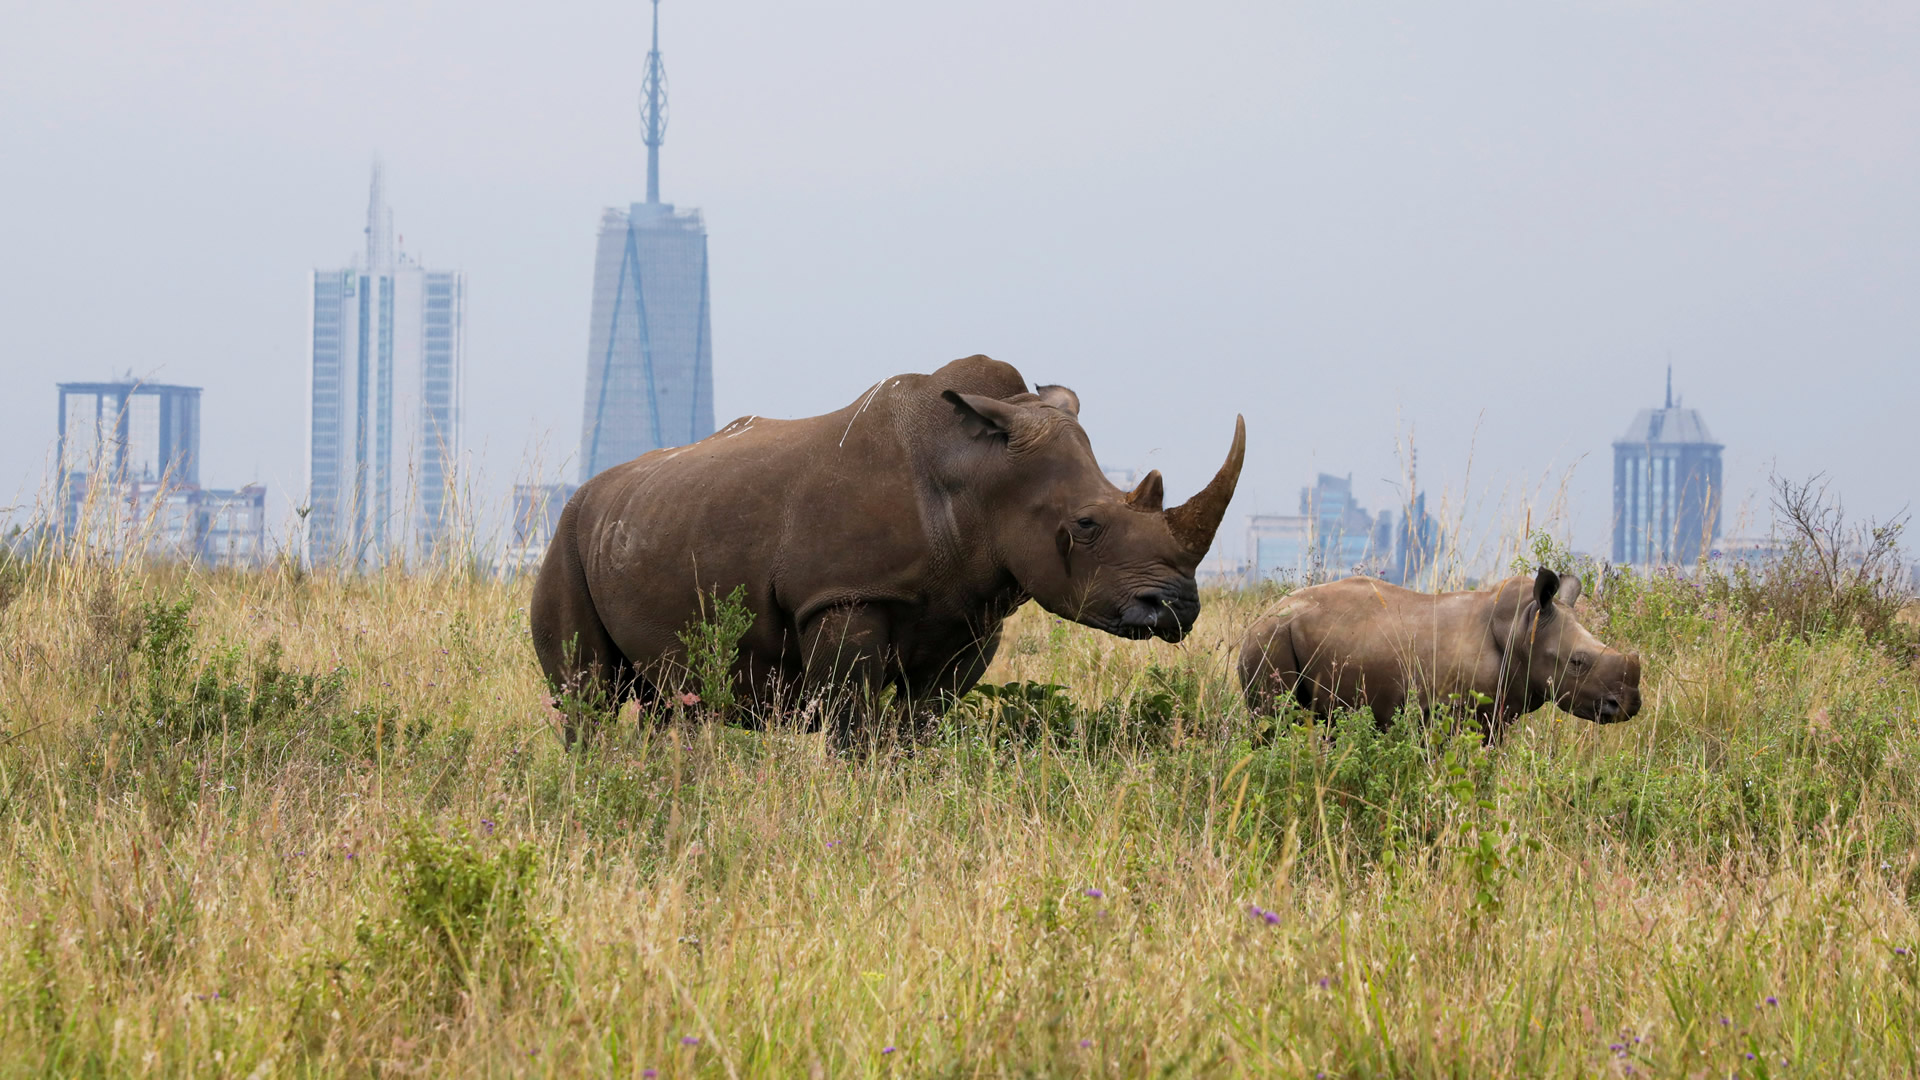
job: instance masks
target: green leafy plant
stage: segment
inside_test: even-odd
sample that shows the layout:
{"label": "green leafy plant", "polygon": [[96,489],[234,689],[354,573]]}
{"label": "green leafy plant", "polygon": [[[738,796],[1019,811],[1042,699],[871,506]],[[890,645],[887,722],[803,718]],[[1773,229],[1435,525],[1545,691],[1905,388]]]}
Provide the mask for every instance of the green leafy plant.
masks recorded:
{"label": "green leafy plant", "polygon": [[729,714],[736,704],[733,673],[740,641],[751,627],[754,617],[747,604],[747,589],[739,584],[723,598],[714,589],[712,610],[707,609],[706,594],[702,594],[700,619],[677,634],[687,654],[687,667],[702,703],[711,711],[721,715]]}

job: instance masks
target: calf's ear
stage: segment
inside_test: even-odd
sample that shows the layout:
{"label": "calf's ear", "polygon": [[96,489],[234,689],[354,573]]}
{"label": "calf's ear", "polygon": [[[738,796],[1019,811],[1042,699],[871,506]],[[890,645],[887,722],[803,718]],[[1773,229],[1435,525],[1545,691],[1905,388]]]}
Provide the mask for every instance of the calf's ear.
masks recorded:
{"label": "calf's ear", "polygon": [[1551,615],[1555,598],[1561,583],[1560,577],[1552,570],[1543,566],[1538,570],[1534,584],[1534,597],[1541,617],[1546,617]]}
{"label": "calf's ear", "polygon": [[1020,406],[989,397],[947,390],[942,393],[942,398],[952,404],[966,433],[973,437],[991,436],[1003,438],[1010,434],[1020,417]]}
{"label": "calf's ear", "polygon": [[1036,394],[1043,403],[1052,406],[1077,418],[1080,410],[1080,401],[1077,394],[1069,388],[1058,385],[1037,386]]}
{"label": "calf's ear", "polygon": [[1560,576],[1560,584],[1556,598],[1557,603],[1571,610],[1582,594],[1583,584],[1581,578],[1573,574],[1566,574]]}

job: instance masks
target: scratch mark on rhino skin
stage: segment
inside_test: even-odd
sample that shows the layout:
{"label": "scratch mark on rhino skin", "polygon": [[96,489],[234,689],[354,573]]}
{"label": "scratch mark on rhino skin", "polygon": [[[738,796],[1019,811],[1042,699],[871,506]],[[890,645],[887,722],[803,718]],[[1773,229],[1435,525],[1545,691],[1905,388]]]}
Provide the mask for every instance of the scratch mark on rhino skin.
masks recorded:
{"label": "scratch mark on rhino skin", "polygon": [[839,443],[839,447],[843,448],[846,439],[850,433],[854,423],[880,391],[886,387],[886,380],[884,379],[875,383],[865,396],[848,425]]}
{"label": "scratch mark on rhino skin", "polygon": [[738,430],[730,430],[723,436],[730,439],[751,429],[754,421],[758,418],[756,413],[741,420],[737,420],[729,425],[729,430],[738,426]]}

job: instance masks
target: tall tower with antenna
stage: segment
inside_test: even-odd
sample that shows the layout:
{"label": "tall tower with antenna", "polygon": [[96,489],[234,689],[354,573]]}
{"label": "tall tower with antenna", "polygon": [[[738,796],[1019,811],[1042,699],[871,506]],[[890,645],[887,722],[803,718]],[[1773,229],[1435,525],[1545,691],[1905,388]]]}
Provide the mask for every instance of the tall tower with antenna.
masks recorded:
{"label": "tall tower with antenna", "polygon": [[663,141],[666,125],[666,82],[659,46],[659,0],[652,0],[652,30],[651,47],[648,54],[641,107],[644,144],[647,148],[647,204],[659,203],[659,151]]}
{"label": "tall tower with antenna", "polygon": [[581,482],[603,470],[659,448],[681,445],[703,439],[714,431],[707,235],[700,211],[660,202],[659,159],[667,122],[666,81],[659,46],[659,2],[652,0],[652,40],[643,71],[641,103],[642,140],[647,152],[646,200],[603,211],[597,245],[579,464]]}

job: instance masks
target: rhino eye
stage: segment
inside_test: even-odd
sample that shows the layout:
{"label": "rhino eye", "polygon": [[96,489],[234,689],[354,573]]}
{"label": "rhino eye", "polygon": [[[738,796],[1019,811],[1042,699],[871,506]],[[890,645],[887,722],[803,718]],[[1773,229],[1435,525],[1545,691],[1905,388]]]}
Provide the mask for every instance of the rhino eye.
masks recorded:
{"label": "rhino eye", "polygon": [[1084,516],[1075,520],[1072,525],[1074,541],[1085,544],[1091,544],[1098,536],[1101,530],[1098,522],[1094,518]]}
{"label": "rhino eye", "polygon": [[1090,531],[1096,527],[1096,523],[1093,518],[1083,517],[1078,519],[1076,523],[1077,527],[1084,531]]}

